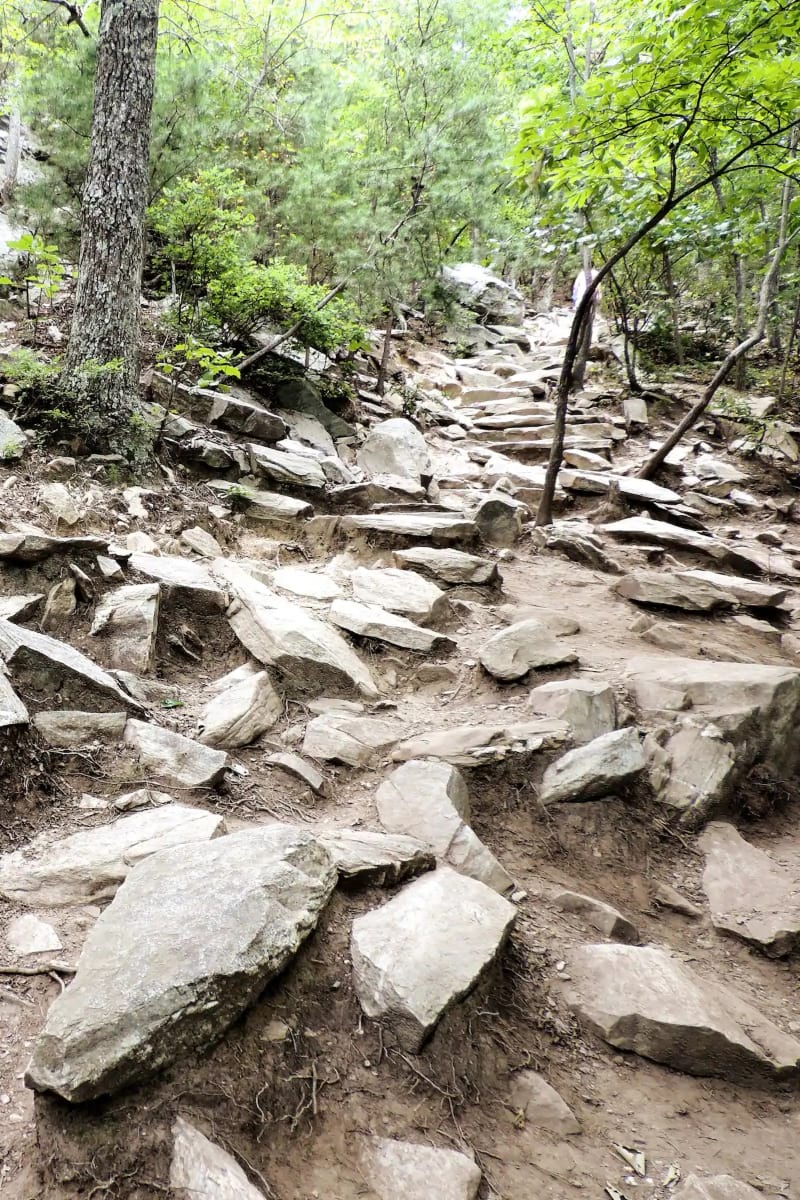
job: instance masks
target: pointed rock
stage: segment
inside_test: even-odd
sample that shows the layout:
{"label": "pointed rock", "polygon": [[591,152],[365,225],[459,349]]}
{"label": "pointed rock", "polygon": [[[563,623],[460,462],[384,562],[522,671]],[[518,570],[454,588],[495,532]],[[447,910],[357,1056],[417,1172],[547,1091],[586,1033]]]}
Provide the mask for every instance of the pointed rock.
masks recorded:
{"label": "pointed rock", "polygon": [[173,1152],[170,1171],[170,1188],[177,1200],[265,1200],[264,1194],[251,1185],[244,1172],[232,1156],[208,1139],[198,1130],[179,1116],[173,1126]]}
{"label": "pointed rock", "polygon": [[608,795],[631,781],[644,771],[647,760],[637,728],[630,727],[603,735],[586,744],[568,752],[549,766],[544,774],[539,795],[540,802],[544,805],[569,801],[584,801]]}
{"label": "pointed rock", "polygon": [[95,707],[100,710],[122,707],[129,711],[143,711],[142,706],[120,688],[113,677],[80,652],[68,644],[5,620],[0,620],[0,655],[13,679],[40,704],[57,694],[63,703],[78,708]]}
{"label": "pointed rock", "polygon": [[530,1070],[523,1070],[514,1075],[509,1095],[509,1102],[514,1111],[523,1114],[526,1124],[534,1128],[546,1129],[563,1135],[573,1135],[581,1132],[581,1126],[572,1111],[557,1091],[537,1072]]}
{"label": "pointed rock", "polygon": [[499,953],[516,918],[516,908],[487,886],[443,866],[411,883],[386,904],[354,920],[350,945],[356,993],[366,1014],[389,1023],[403,1048],[417,1053],[447,1010],[470,992]]}
{"label": "pointed rock", "polygon": [[709,985],[662,949],[613,945],[580,946],[571,953],[569,964],[572,981],[568,993],[570,1004],[585,1025],[615,1047],[634,1052],[689,1074],[718,1076],[747,1083],[759,1078],[795,1078],[800,1066],[800,1042],[782,1032],[754,1008],[716,981]]}
{"label": "pointed rock", "polygon": [[152,583],[141,585],[127,585],[106,594],[98,605],[90,631],[91,635],[103,635],[107,650],[107,660],[110,667],[128,670],[138,674],[147,674],[154,666],[160,597],[160,584]]}
{"label": "pointed rock", "polygon": [[715,928],[738,937],[762,950],[771,957],[781,957],[789,954],[800,945],[800,860],[793,846],[788,847],[792,866],[783,866],[769,855],[747,842],[731,824],[716,821],[706,827],[698,842],[705,855],[703,887],[708,899]]}
{"label": "pointed rock", "polygon": [[273,686],[268,674],[248,663],[214,682],[210,687],[214,697],[205,705],[199,721],[199,740],[204,744],[225,749],[231,749],[251,744],[266,731],[274,726],[284,713],[284,702]]}
{"label": "pointed rock", "polygon": [[681,1186],[673,1194],[676,1200],[763,1200],[763,1192],[729,1175],[700,1176],[694,1173],[687,1175]]}
{"label": "pointed rock", "polygon": [[513,681],[522,678],[534,669],[578,661],[575,652],[557,641],[546,626],[532,618],[512,625],[494,635],[484,646],[479,655],[480,661],[485,670],[495,678],[502,681]]}
{"label": "pointed rock", "polygon": [[55,929],[49,924],[33,914],[26,913],[10,922],[7,929],[6,940],[11,950],[16,954],[27,955],[57,952],[63,949],[63,945]]}
{"label": "pointed rock", "polygon": [[165,805],[115,820],[111,824],[81,831],[61,840],[48,833],[39,836],[22,848],[0,857],[0,893],[7,899],[29,906],[53,906],[85,904],[111,898],[133,867],[149,855],[173,846],[195,841],[205,842],[225,832],[224,818],[205,810],[176,804]]}
{"label": "pointed rock", "polygon": [[426,1196],[440,1200],[475,1200],[481,1181],[481,1171],[472,1158],[451,1149],[439,1149],[427,1145],[371,1136],[360,1138],[363,1169],[371,1191],[381,1200],[409,1200]]}
{"label": "pointed rock", "polygon": [[217,750],[169,729],[143,721],[131,719],[126,724],[124,737],[125,743],[135,751],[142,766],[156,777],[183,788],[214,787],[221,781],[229,764],[228,754],[221,750]]}
{"label": "pointed rock", "polygon": [[53,1091],[73,1104],[112,1093],[157,1071],[163,1066],[214,1042],[289,962],[316,923],[336,883],[336,872],[326,851],[309,833],[282,824],[248,829],[202,845],[183,845],[153,856],[133,870],[88,935],[73,983],[50,1007],[44,1029],[35,1044],[25,1083],[38,1091]]}
{"label": "pointed rock", "polygon": [[577,914],[583,917],[589,925],[613,940],[636,945],[640,942],[639,932],[635,925],[612,906],[595,898],[571,891],[563,891],[554,896],[554,904],[563,911]]}
{"label": "pointed rock", "polygon": [[376,804],[381,825],[390,833],[412,835],[426,845],[440,861],[502,893],[513,887],[513,880],[491,852],[481,841],[469,825],[470,803],[466,782],[458,769],[447,763],[412,760],[395,769],[376,791]]}

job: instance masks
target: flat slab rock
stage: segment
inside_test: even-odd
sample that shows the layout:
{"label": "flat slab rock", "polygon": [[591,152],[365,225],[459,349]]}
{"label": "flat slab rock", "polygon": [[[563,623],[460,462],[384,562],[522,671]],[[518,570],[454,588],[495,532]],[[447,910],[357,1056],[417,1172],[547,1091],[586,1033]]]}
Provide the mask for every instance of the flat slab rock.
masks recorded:
{"label": "flat slab rock", "polygon": [[495,582],[499,577],[498,565],[489,559],[452,549],[438,549],[431,547],[413,547],[406,550],[394,551],[394,559],[399,565],[409,567],[429,574],[439,581],[452,585],[461,584],[487,585]]}
{"label": "flat slab rock", "polygon": [[502,681],[512,681],[522,678],[532,670],[544,667],[576,662],[577,654],[569,647],[559,642],[545,625],[534,619],[527,619],[511,625],[492,636],[480,651],[479,659],[485,670],[495,678]]}
{"label": "flat slab rock", "polygon": [[569,1003],[584,1024],[610,1044],[696,1076],[718,1076],[736,1081],[795,1078],[800,1067],[800,1042],[786,1034],[736,994],[721,985],[718,979],[708,984],[663,949],[614,945],[579,946],[570,955]]}
{"label": "flat slab rock", "polygon": [[110,1094],[215,1041],[287,964],[315,925],[335,886],[337,872],[326,850],[308,833],[283,824],[244,830],[202,845],[183,845],[150,857],[132,872],[89,933],[71,986],[52,1004],[26,1074],[26,1084],[38,1091],[51,1091],[74,1103]]}
{"label": "flat slab rock", "polygon": [[26,565],[40,562],[54,555],[72,556],[85,553],[106,551],[107,538],[92,536],[64,537],[52,536],[40,531],[6,533],[0,536],[0,558]]}
{"label": "flat slab rock", "polygon": [[647,767],[647,758],[637,729],[631,727],[601,735],[588,743],[568,752],[549,766],[544,774],[539,794],[540,803],[547,804],[569,801],[584,801],[607,795],[637,777]]}
{"label": "flat slab rock", "polygon": [[388,903],[354,920],[350,945],[355,989],[365,1014],[388,1022],[404,1049],[417,1053],[449,1007],[466,997],[501,950],[516,917],[516,908],[493,890],[444,866],[410,883]]}
{"label": "flat slab rock", "polygon": [[63,748],[76,747],[96,742],[112,743],[122,741],[127,720],[127,713],[111,713],[83,712],[67,709],[47,711],[40,711],[34,718],[35,727],[49,745]]}
{"label": "flat slab rock", "polygon": [[800,945],[800,857],[794,844],[788,847],[790,866],[784,866],[768,854],[747,842],[731,824],[713,821],[702,833],[698,843],[705,856],[703,888],[708,898],[714,927],[754,945],[773,958],[787,955]]}
{"label": "flat slab rock", "polygon": [[635,925],[612,906],[593,897],[572,891],[561,891],[554,896],[554,904],[563,911],[579,915],[590,925],[601,933],[614,940],[635,945],[641,941],[639,932]]}
{"label": "flat slab rock", "polygon": [[528,755],[535,752],[559,747],[569,740],[571,731],[567,723],[546,719],[503,725],[462,725],[436,732],[422,734],[402,741],[391,754],[392,760],[398,762],[427,758],[441,759],[456,766],[475,767],[503,761],[514,755]]}
{"label": "flat slab rock", "polygon": [[138,863],[156,852],[189,842],[206,842],[225,833],[224,818],[206,810],[177,804],[165,804],[157,808],[135,813],[94,829],[83,830],[65,838],[55,839],[52,834],[42,834],[23,847],[0,857],[0,895],[19,904],[44,907],[92,903],[113,897],[121,883]]}
{"label": "flat slab rock", "polygon": [[77,708],[93,708],[105,711],[122,708],[128,711],[142,712],[142,706],[120,688],[114,678],[85,655],[66,643],[6,620],[0,620],[0,654],[13,680],[29,696],[48,706],[52,697],[58,695],[66,706]]}
{"label": "flat slab rock", "polygon": [[390,833],[412,835],[419,839],[436,855],[437,859],[463,874],[479,880],[500,893],[508,891],[513,885],[512,878],[469,825],[470,805],[467,785],[460,771],[449,763],[412,760],[396,768],[377,790],[376,804],[381,825]]}
{"label": "flat slab rock", "polygon": [[430,1197],[436,1200],[475,1200],[481,1181],[481,1171],[472,1158],[460,1152],[392,1139],[362,1136],[359,1140],[360,1158],[365,1178],[371,1191],[381,1200],[411,1200],[415,1198]]}
{"label": "flat slab rock", "polygon": [[444,617],[450,610],[450,603],[445,594],[437,585],[410,569],[388,568],[368,568],[358,567],[351,573],[351,581],[354,599],[365,605],[377,606],[423,624]]}
{"label": "flat slab rock", "polygon": [[639,604],[677,608],[689,611],[713,611],[720,608],[740,605],[754,607],[773,607],[783,602],[787,594],[787,589],[710,571],[684,571],[680,572],[636,572],[621,579],[614,588],[618,594]]}
{"label": "flat slab rock", "polygon": [[356,635],[384,642],[397,647],[423,653],[435,650],[452,649],[456,644],[453,639],[435,631],[418,625],[406,617],[379,607],[348,600],[334,600],[329,612],[330,620],[336,625]]}
{"label": "flat slab rock", "polygon": [[215,787],[222,779],[229,765],[228,755],[222,750],[210,747],[176,732],[147,722],[131,719],[125,724],[124,743],[134,750],[142,766],[153,775],[183,788]]}
{"label": "flat slab rock", "polygon": [[693,1173],[686,1176],[681,1185],[674,1193],[675,1200],[762,1200],[765,1193],[729,1175],[702,1176]]}
{"label": "flat slab rock", "polygon": [[365,716],[332,711],[313,718],[307,726],[303,744],[303,752],[312,758],[325,761],[338,761],[354,767],[366,766],[375,763],[399,741],[403,731],[403,725],[398,719]]}
{"label": "flat slab rock", "polygon": [[0,728],[5,729],[16,726],[23,726],[29,723],[29,715],[26,707],[22,701],[17,695],[6,675],[0,670]]}
{"label": "flat slab rock", "polygon": [[320,830],[317,837],[328,851],[341,877],[384,885],[394,884],[435,867],[435,857],[419,839],[412,837],[354,829]]}
{"label": "flat slab rock", "polygon": [[209,1139],[183,1118],[178,1117],[173,1126],[173,1151],[170,1170],[170,1187],[177,1200],[265,1200],[264,1193],[253,1186],[233,1157]]}
{"label": "flat slab rock", "polygon": [[378,690],[367,667],[340,633],[330,625],[304,610],[300,605],[277,595],[231,564],[226,564],[226,574],[236,598],[227,610],[228,621],[239,640],[256,660],[266,666],[273,666],[284,678],[286,687],[298,693],[317,695],[356,690],[368,698],[377,698]]}
{"label": "flat slab rock", "polygon": [[474,540],[478,529],[472,520],[453,513],[404,511],[348,516],[341,518],[342,531],[408,539],[428,538],[434,542],[457,542]]}

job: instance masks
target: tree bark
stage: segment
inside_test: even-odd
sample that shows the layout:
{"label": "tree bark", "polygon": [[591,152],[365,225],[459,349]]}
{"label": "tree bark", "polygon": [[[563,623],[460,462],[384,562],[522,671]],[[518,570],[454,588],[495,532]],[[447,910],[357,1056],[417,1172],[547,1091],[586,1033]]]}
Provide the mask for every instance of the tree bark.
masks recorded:
{"label": "tree bark", "polygon": [[21,149],[21,123],[19,107],[14,106],[9,113],[9,128],[2,182],[0,182],[0,205],[5,205],[11,198],[16,184],[19,166]]}
{"label": "tree bark", "polygon": [[662,260],[664,271],[664,279],[670,310],[670,317],[674,356],[675,363],[679,366],[683,366],[684,362],[682,338],[680,328],[680,298],[674,277],[671,257],[668,249],[665,245],[662,250]]}
{"label": "tree bark", "polygon": [[381,397],[384,395],[389,363],[391,355],[391,337],[394,321],[394,314],[390,306],[388,313],[384,330],[384,334],[382,352],[376,384],[376,394]]}
{"label": "tree bark", "polygon": [[159,6],[159,0],[103,0],[100,21],[91,149],[81,211],[81,244],[75,305],[62,378],[66,387],[91,397],[95,427],[89,434],[98,440],[115,437],[136,408],[140,296]]}

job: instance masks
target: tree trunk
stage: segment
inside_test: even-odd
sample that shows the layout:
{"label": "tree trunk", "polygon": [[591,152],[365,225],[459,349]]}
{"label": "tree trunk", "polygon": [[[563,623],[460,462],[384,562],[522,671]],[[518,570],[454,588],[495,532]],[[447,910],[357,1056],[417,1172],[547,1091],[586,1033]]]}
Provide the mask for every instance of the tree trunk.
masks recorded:
{"label": "tree trunk", "polygon": [[9,125],[8,136],[2,182],[0,182],[0,205],[5,205],[11,199],[16,183],[20,160],[21,144],[21,122],[19,109],[15,106],[9,113]]}
{"label": "tree trunk", "polygon": [[394,321],[394,314],[390,306],[388,313],[385,327],[381,359],[376,384],[376,394],[382,398],[384,395],[386,382],[388,374],[388,367],[391,355],[391,337]]}
{"label": "tree trunk", "polygon": [[91,148],[81,211],[81,244],[75,305],[62,380],[68,390],[87,397],[91,404],[89,440],[113,440],[125,427],[136,405],[140,296],[158,20],[159,0],[102,0]]}
{"label": "tree trunk", "polygon": [[779,405],[784,397],[788,372],[800,322],[800,289],[797,294],[792,323],[789,334],[789,338],[783,360],[781,375],[777,398]]}
{"label": "tree trunk", "polygon": [[662,259],[664,271],[664,280],[669,303],[674,356],[676,365],[683,366],[684,360],[682,339],[680,329],[680,298],[673,274],[671,257],[668,249],[665,246],[662,250]]}

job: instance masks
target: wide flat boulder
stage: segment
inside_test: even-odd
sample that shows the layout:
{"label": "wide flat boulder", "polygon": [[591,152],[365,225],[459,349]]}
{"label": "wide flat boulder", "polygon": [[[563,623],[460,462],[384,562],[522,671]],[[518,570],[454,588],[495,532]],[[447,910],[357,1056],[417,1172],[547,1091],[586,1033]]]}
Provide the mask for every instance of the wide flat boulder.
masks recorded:
{"label": "wide flat boulder", "polygon": [[392,760],[399,762],[425,758],[440,759],[460,767],[477,767],[527,757],[534,753],[559,747],[570,739],[570,728],[565,722],[546,719],[536,719],[531,721],[474,725],[462,725],[413,736],[401,742],[392,753]]}
{"label": "wide flat boulder", "polygon": [[718,1076],[740,1082],[796,1078],[800,1067],[800,1042],[783,1032],[738,995],[716,980],[707,983],[663,949],[610,944],[577,946],[569,957],[570,984],[568,991],[569,1003],[583,1024],[613,1046],[633,1052],[691,1075]]}
{"label": "wide flat boulder", "polygon": [[332,623],[358,636],[382,642],[408,650],[425,653],[436,650],[449,650],[455,646],[454,640],[434,630],[422,627],[404,616],[380,607],[343,599],[336,599],[328,612]]}
{"label": "wide flat boulder", "polygon": [[341,518],[341,530],[347,533],[361,534],[383,541],[414,541],[427,538],[435,544],[467,543],[473,541],[478,533],[474,521],[457,513],[433,511],[404,510],[396,512],[380,512],[361,515],[351,515]]}
{"label": "wide flat boulder", "polygon": [[470,803],[466,781],[459,770],[448,763],[412,760],[396,768],[377,790],[376,803],[379,819],[384,829],[395,834],[413,835],[426,845],[436,856],[438,860],[502,893],[514,886],[512,878],[469,825]]}
{"label": "wide flat boulder", "polygon": [[58,537],[37,529],[27,531],[3,533],[0,537],[0,558],[17,564],[26,565],[37,563],[55,555],[74,557],[81,554],[106,551],[108,538],[94,536]]}
{"label": "wide flat boulder", "polygon": [[66,643],[6,620],[0,620],[0,656],[13,682],[18,685],[28,701],[40,707],[48,707],[56,695],[65,706],[78,709],[142,711],[142,706],[128,694],[122,690],[113,677],[82,653]]}
{"label": "wide flat boulder", "polygon": [[584,801],[610,795],[618,788],[628,784],[644,771],[647,765],[647,759],[637,728],[630,727],[604,734],[568,752],[549,766],[545,771],[539,793],[539,801],[544,805],[569,801]]}
{"label": "wide flat boulder", "polygon": [[161,555],[137,551],[130,555],[128,565],[131,570],[160,583],[163,597],[168,604],[173,603],[183,604],[194,611],[207,612],[224,609],[228,601],[227,593],[212,576],[209,567],[205,563],[176,555]]}
{"label": "wide flat boulder", "polygon": [[545,625],[534,619],[527,619],[511,625],[492,636],[485,644],[478,655],[481,664],[487,672],[500,681],[508,682],[520,679],[534,669],[576,662],[577,654],[568,646],[558,641]]}
{"label": "wide flat boulder", "polygon": [[341,877],[382,886],[392,885],[432,869],[435,864],[435,857],[418,838],[349,828],[335,830],[320,830],[317,836],[328,851]]}
{"label": "wide flat boulder", "polygon": [[481,1181],[481,1171],[472,1158],[458,1151],[433,1147],[429,1145],[363,1135],[360,1140],[360,1160],[371,1191],[381,1200],[410,1200],[427,1196],[440,1200],[475,1200]]}
{"label": "wide flat boulder", "polygon": [[469,994],[501,950],[517,915],[514,906],[485,885],[443,866],[409,884],[384,905],[354,920],[350,942],[355,989],[365,1014],[388,1023],[402,1046],[409,1051],[417,1053],[448,1009]]}
{"label": "wide flat boulder", "polygon": [[117,819],[109,824],[78,832],[65,838],[56,838],[50,832],[40,835],[23,847],[0,857],[0,895],[19,904],[42,907],[85,904],[110,899],[133,868],[150,855],[188,842],[206,842],[225,833],[224,818],[204,809],[169,803]]}
{"label": "wide flat boulder", "polygon": [[354,599],[365,605],[376,606],[423,624],[440,619],[450,611],[450,604],[445,593],[437,585],[411,569],[389,568],[378,568],[372,569],[360,567],[354,570],[350,577]]}
{"label": "wide flat boulder", "polygon": [[680,1186],[674,1193],[675,1200],[763,1200],[764,1193],[748,1184],[729,1175],[702,1175],[691,1173],[685,1177]]}
{"label": "wide flat boulder", "polygon": [[452,585],[463,584],[486,585],[496,582],[499,577],[498,565],[490,559],[452,549],[438,549],[433,547],[420,546],[394,552],[394,560],[402,567],[407,567],[430,575],[440,582]]}
{"label": "wide flat boulder", "polygon": [[786,865],[746,841],[730,823],[712,822],[702,833],[698,843],[705,857],[703,884],[715,928],[748,942],[772,957],[781,957],[789,954],[800,945],[800,856],[794,843],[785,848]]}
{"label": "wide flat boulder", "polygon": [[614,585],[617,594],[638,604],[650,606],[676,608],[694,612],[710,612],[727,607],[734,607],[737,603],[735,595],[720,585],[703,580],[688,578],[688,573],[676,573],[639,571],[623,577]]}
{"label": "wide flat boulder", "polygon": [[73,1103],[94,1099],[148,1077],[165,1065],[212,1045],[287,964],[314,927],[336,883],[336,871],[326,850],[308,832],[278,824],[245,830],[202,845],[183,845],[150,857],[132,872],[88,935],[72,985],[51,1005],[44,1028],[35,1043],[25,1083],[39,1092],[51,1091]]}
{"label": "wide flat boulder", "polygon": [[326,486],[326,476],[317,459],[300,453],[251,443],[247,446],[252,474],[258,478],[262,477],[274,483],[285,484],[305,489],[320,490]]}
{"label": "wide flat boulder", "polygon": [[575,744],[585,744],[604,734],[612,732],[617,725],[617,710],[615,693],[609,685],[595,680],[579,678],[572,678],[539,685],[531,690],[526,704],[535,712],[565,721],[571,727]]}
{"label": "wide flat boulder", "polygon": [[405,417],[392,417],[373,426],[356,455],[358,464],[366,474],[372,477],[389,476],[405,477],[419,482],[422,475],[429,475],[431,470],[429,451],[423,433]]}

